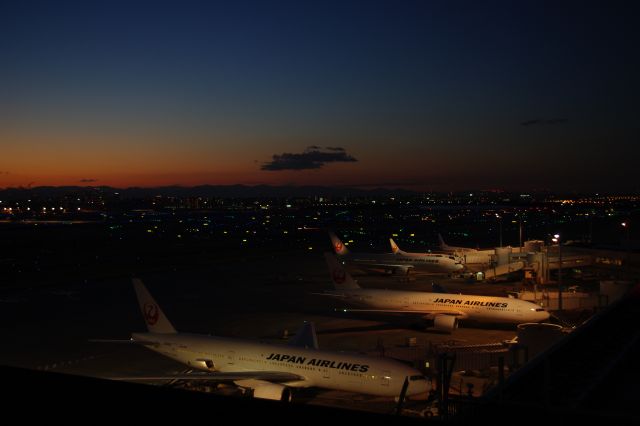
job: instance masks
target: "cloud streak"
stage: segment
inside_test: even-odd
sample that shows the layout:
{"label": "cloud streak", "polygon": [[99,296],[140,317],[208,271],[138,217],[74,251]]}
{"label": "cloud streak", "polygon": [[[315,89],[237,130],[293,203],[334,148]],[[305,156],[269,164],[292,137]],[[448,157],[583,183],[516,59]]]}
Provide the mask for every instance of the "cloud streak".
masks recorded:
{"label": "cloud streak", "polygon": [[565,118],[538,119],[534,119],[525,121],[520,123],[523,126],[541,125],[546,124],[554,125],[555,124],[563,124],[568,122],[569,120]]}
{"label": "cloud streak", "polygon": [[271,171],[292,170],[301,170],[318,169],[331,162],[355,162],[358,160],[352,156],[347,154],[343,147],[330,147],[322,148],[316,145],[308,147],[303,153],[292,153],[274,154],[271,161],[266,163],[261,166],[261,170]]}

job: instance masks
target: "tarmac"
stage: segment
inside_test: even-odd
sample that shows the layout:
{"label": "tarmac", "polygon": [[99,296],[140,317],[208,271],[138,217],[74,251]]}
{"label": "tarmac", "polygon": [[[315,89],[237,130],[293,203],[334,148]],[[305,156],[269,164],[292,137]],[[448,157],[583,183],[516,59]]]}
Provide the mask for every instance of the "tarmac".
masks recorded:
{"label": "tarmac", "polygon": [[[496,328],[463,325],[449,335],[429,330],[429,322],[403,316],[375,317],[343,313],[340,302],[312,294],[331,289],[328,273],[321,253],[304,253],[284,259],[269,255],[217,258],[208,265],[171,272],[148,272],[139,275],[176,328],[180,331],[285,343],[304,320],[316,322],[320,348],[365,353],[373,355],[389,354],[411,342],[419,347],[442,344],[491,344],[513,339],[516,334],[516,325]],[[145,330],[129,277],[103,279],[88,276],[86,284],[52,288],[30,287],[0,297],[0,331],[3,341],[0,364],[38,370],[101,378],[181,373],[186,367],[140,346],[127,343],[94,343],[92,339],[129,339],[131,332]],[[453,293],[506,295],[511,285],[469,283],[463,280],[427,275],[403,276],[364,276],[354,270],[355,277],[363,287],[405,289],[431,291],[431,282],[437,282]],[[316,389],[294,393],[294,402],[391,414],[397,405],[394,399]],[[406,403],[408,415],[422,415],[426,407],[425,402]],[[223,394],[238,394],[232,388],[206,389]]]}

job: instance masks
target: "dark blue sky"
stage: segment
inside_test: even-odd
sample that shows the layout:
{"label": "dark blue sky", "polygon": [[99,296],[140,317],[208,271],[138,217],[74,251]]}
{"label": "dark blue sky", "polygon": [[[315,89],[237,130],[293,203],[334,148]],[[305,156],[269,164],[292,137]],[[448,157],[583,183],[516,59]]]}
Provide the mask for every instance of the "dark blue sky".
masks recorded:
{"label": "dark blue sky", "polygon": [[[504,2],[408,1],[316,2],[240,1],[230,4],[205,1],[143,1],[37,2],[4,2],[0,7],[0,149],[0,186],[66,184],[91,179],[104,184],[133,185],[216,183],[316,183],[362,185],[398,185],[410,188],[520,188],[639,189],[636,150],[640,134],[636,107],[639,98],[638,11],[632,2]],[[351,161],[310,162],[312,158],[339,158],[320,153],[328,146],[343,148]],[[303,158],[303,162],[268,165],[283,158]]]}

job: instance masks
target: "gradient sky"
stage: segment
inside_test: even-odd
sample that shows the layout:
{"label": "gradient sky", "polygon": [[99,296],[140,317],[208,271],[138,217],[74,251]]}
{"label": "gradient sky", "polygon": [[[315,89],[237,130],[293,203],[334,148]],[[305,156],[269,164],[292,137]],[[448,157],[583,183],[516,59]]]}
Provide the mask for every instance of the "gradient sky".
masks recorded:
{"label": "gradient sky", "polygon": [[[137,186],[215,184],[311,184],[403,187],[410,189],[534,189],[639,190],[640,96],[639,12],[635,2],[485,1],[231,1],[109,1],[3,1],[0,13],[0,186],[81,185]],[[309,146],[340,147],[357,161],[316,163],[313,169],[262,170],[277,154],[304,154]]]}

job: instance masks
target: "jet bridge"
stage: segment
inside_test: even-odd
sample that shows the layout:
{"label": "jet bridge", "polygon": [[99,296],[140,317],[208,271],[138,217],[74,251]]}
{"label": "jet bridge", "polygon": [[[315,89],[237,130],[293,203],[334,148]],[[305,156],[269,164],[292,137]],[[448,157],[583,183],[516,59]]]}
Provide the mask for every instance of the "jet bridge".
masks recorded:
{"label": "jet bridge", "polygon": [[483,272],[485,279],[493,279],[499,276],[506,275],[512,272],[522,270],[525,266],[525,262],[521,261],[513,262],[501,265],[497,265],[488,269]]}

